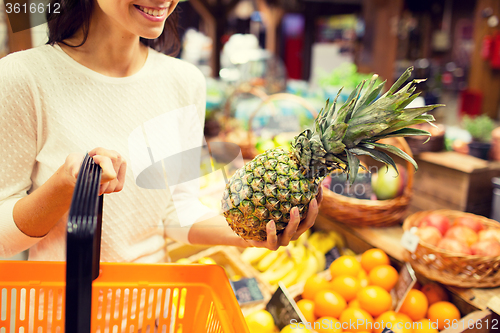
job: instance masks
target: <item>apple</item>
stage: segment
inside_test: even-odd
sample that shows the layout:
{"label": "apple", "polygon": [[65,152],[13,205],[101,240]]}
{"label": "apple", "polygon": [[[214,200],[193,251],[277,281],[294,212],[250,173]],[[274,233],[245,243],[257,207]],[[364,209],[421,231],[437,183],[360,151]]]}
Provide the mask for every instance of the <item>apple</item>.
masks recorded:
{"label": "apple", "polygon": [[482,230],[484,229],[484,227],[482,223],[477,219],[467,216],[463,216],[465,217],[459,217],[455,219],[453,225],[459,225],[468,227],[473,230],[477,233]]}
{"label": "apple", "polygon": [[500,229],[485,229],[487,230],[483,230],[478,233],[479,239],[480,240],[495,240],[499,242],[500,242]]}
{"label": "apple", "polygon": [[430,226],[436,227],[440,232],[443,237],[450,227],[451,223],[447,216],[445,216],[441,214],[435,213],[433,213],[428,215],[420,222],[419,227]]}
{"label": "apple", "polygon": [[439,243],[442,237],[441,233],[440,232],[436,227],[430,226],[425,226],[417,229],[416,234],[422,242],[435,246]]}
{"label": "apple", "polygon": [[479,241],[471,246],[471,248],[472,254],[476,255],[492,257],[500,256],[500,243],[495,240],[482,240],[484,241]]}
{"label": "apple", "polygon": [[[376,195],[377,199],[382,200],[392,199],[398,196],[398,194],[401,190],[401,182],[405,183],[401,172],[398,176],[398,172],[392,167],[388,167],[385,165],[379,169],[376,175],[372,175],[372,179],[371,183],[373,191]],[[404,169],[401,167],[399,170]]]}
{"label": "apple", "polygon": [[463,226],[452,226],[446,233],[444,237],[444,238],[455,239],[468,246],[470,246],[478,241],[478,237],[477,233],[473,230],[467,227]]}
{"label": "apple", "polygon": [[468,255],[472,254],[472,253],[469,247],[461,243],[457,240],[447,238],[444,238],[438,243],[437,247],[451,253],[460,254],[464,254]]}

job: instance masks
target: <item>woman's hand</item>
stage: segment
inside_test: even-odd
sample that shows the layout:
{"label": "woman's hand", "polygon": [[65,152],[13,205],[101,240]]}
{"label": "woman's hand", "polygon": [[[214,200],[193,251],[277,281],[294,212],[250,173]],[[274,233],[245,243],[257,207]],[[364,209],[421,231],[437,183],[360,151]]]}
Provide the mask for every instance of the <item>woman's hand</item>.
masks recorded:
{"label": "woman's hand", "polygon": [[[122,190],[124,185],[126,170],[126,161],[122,158],[120,154],[115,151],[102,148],[95,148],[89,152],[89,156],[93,157],[95,163],[101,166],[102,170],[101,178],[101,182],[99,194],[118,192]],[[67,157],[63,168],[68,179],[69,183],[73,186],[75,185],[79,170],[84,156],[81,154],[71,154]]]}
{"label": "woman's hand", "polygon": [[290,241],[298,239],[303,233],[314,225],[318,212],[318,208],[322,201],[323,197],[322,187],[320,183],[318,196],[310,202],[306,218],[300,222],[299,212],[297,207],[293,207],[290,212],[290,220],[287,226],[279,237],[276,233],[276,229],[275,222],[271,220],[266,226],[267,236],[266,241],[247,241],[252,247],[263,247],[272,250],[276,250],[281,246],[287,246]]}

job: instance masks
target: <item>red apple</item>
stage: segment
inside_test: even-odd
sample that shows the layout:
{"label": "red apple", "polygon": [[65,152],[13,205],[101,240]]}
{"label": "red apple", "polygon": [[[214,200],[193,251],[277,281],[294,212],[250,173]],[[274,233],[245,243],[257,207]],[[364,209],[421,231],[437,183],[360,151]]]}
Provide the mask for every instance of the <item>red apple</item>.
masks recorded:
{"label": "red apple", "polygon": [[426,226],[418,228],[416,234],[422,242],[435,246],[438,244],[442,237],[441,233],[440,232],[436,227],[430,226]]}
{"label": "red apple", "polygon": [[494,229],[490,228],[492,229],[488,229],[480,231],[478,235],[479,236],[479,240],[495,240],[499,242],[500,242],[500,229]]}
{"label": "red apple", "polygon": [[467,227],[463,226],[452,226],[446,233],[444,237],[445,238],[457,240],[463,244],[470,246],[478,241],[478,237],[477,233],[473,230]]}
{"label": "red apple", "polygon": [[419,227],[430,226],[436,227],[440,232],[443,237],[450,227],[451,224],[449,219],[445,216],[440,214],[434,213],[427,215],[420,223]]}
{"label": "red apple", "polygon": [[456,240],[447,238],[443,238],[438,244],[437,247],[446,251],[450,253],[459,254],[464,254],[468,255],[472,254],[472,253],[469,247],[463,244]]}
{"label": "red apple", "polygon": [[477,233],[480,231],[484,229],[484,227],[482,223],[477,219],[467,216],[463,216],[465,217],[459,217],[455,219],[453,225],[458,225],[465,226],[473,230]]}
{"label": "red apple", "polygon": [[500,256],[500,243],[495,240],[482,240],[484,241],[479,241],[471,246],[471,248],[472,254],[476,255],[492,257]]}

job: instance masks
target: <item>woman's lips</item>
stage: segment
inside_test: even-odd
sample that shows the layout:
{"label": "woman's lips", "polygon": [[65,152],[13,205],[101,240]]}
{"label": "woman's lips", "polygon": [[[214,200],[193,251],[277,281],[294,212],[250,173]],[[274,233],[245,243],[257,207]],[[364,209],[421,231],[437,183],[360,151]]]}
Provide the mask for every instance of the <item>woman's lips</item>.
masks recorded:
{"label": "woman's lips", "polygon": [[136,5],[133,6],[146,18],[151,21],[157,22],[161,22],[162,21],[166,18],[166,14],[167,14],[171,3],[170,2],[164,7],[147,7]]}

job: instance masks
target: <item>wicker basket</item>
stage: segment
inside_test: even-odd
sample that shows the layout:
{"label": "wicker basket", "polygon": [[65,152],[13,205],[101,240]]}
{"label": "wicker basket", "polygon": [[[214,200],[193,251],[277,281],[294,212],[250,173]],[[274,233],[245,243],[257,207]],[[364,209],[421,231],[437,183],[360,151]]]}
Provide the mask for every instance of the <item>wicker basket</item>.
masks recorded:
{"label": "wicker basket", "polygon": [[[414,173],[414,168],[412,164],[407,162],[407,171],[408,177],[405,188],[402,195],[393,199],[385,200],[366,200],[349,197],[338,194],[324,187],[323,190],[323,201],[320,207],[321,213],[338,222],[350,225],[356,227],[386,227],[400,223],[403,219],[411,199]],[[404,138],[394,138],[381,141],[382,142],[394,145],[406,152],[408,155],[412,156],[412,152]]]}
{"label": "wicker basket", "polygon": [[[500,286],[500,256],[496,257],[486,257],[471,255],[466,255],[452,254],[431,245],[420,242],[414,253],[407,252],[405,256],[415,270],[430,279],[439,282],[443,284],[465,288],[481,288],[496,287]],[[472,217],[482,222],[485,227],[500,229],[499,223],[493,220],[480,216],[474,214],[451,210],[436,210],[432,211],[421,211],[413,214],[406,218],[402,229],[409,230],[413,227],[417,227],[422,219],[427,215],[431,213],[438,213],[447,216],[452,222],[456,217],[468,216]]]}
{"label": "wicker basket", "polygon": [[243,85],[232,93],[227,100],[224,106],[224,110],[223,129],[221,135],[223,139],[227,138],[229,133],[232,129],[228,124],[231,117],[231,104],[237,96],[248,94],[260,98],[262,101],[255,110],[254,109],[249,118],[247,136],[245,142],[235,142],[240,146],[242,153],[243,159],[252,159],[259,154],[255,146],[257,139],[252,127],[253,121],[258,112],[262,109],[264,105],[269,105],[273,113],[276,112],[273,102],[280,100],[287,100],[297,103],[310,112],[313,117],[316,118],[318,113],[310,103],[302,97],[287,93],[277,93],[272,95],[268,95],[261,89],[247,85]]}

